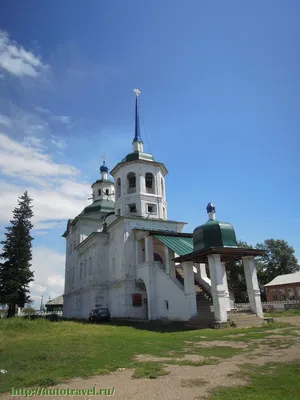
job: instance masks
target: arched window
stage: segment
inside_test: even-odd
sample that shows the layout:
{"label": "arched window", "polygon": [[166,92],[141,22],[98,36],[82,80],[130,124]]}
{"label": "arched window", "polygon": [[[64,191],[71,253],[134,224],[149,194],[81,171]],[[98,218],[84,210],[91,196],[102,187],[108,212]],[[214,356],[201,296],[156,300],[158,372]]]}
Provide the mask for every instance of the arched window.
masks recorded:
{"label": "arched window", "polygon": [[157,262],[161,262],[159,263],[163,264],[163,260],[161,256],[159,254],[155,253],[154,254],[154,261]]}
{"label": "arched window", "polygon": [[155,193],[155,190],[154,177],[152,173],[146,173],[145,175],[145,179],[146,193]]}
{"label": "arched window", "polygon": [[129,174],[128,172],[127,178],[128,184],[128,188],[127,193],[135,193],[136,191],[136,177],[135,173],[131,172]]}
{"label": "arched window", "polygon": [[120,198],[121,192],[121,180],[122,179],[118,178],[116,184],[116,199]]}
{"label": "arched window", "polygon": [[163,178],[161,178],[161,190],[162,196],[164,199],[164,185]]}

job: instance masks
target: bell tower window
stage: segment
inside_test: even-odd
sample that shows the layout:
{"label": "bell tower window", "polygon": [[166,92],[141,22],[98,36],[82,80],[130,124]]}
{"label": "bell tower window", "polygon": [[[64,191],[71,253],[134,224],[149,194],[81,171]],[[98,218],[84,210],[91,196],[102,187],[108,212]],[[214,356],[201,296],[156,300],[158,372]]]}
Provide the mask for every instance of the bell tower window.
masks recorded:
{"label": "bell tower window", "polygon": [[146,212],[150,214],[157,214],[157,205],[155,204],[147,204],[146,207]]}
{"label": "bell tower window", "polygon": [[135,193],[136,191],[136,177],[135,173],[129,173],[127,176],[128,184],[128,188],[127,193]]}
{"label": "bell tower window", "polygon": [[130,214],[131,213],[136,213],[137,211],[136,204],[129,204],[128,206]]}
{"label": "bell tower window", "polygon": [[98,196],[101,196],[101,189],[98,189]]}
{"label": "bell tower window", "polygon": [[145,175],[145,179],[146,193],[155,193],[154,186],[154,177],[152,173],[146,173]]}

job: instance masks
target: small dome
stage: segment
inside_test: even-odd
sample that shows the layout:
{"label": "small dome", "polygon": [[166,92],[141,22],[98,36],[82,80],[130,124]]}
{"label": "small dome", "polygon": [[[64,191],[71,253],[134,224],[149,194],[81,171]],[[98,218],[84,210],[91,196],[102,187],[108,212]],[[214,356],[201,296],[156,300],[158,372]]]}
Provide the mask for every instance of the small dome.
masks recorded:
{"label": "small dome", "polygon": [[207,213],[214,212],[215,212],[215,207],[212,203],[208,203],[207,208],[206,206]]}
{"label": "small dome", "polygon": [[105,161],[103,161],[103,165],[100,167],[100,171],[101,173],[104,172],[108,172],[108,168],[105,164]]}
{"label": "small dome", "polygon": [[[226,247],[237,247],[236,237],[234,227],[230,224],[225,222],[221,222],[213,219],[209,219],[206,223],[194,229],[193,235],[194,251],[199,251],[211,248]],[[209,203],[206,208],[208,213],[215,212],[215,208],[213,204]]]}

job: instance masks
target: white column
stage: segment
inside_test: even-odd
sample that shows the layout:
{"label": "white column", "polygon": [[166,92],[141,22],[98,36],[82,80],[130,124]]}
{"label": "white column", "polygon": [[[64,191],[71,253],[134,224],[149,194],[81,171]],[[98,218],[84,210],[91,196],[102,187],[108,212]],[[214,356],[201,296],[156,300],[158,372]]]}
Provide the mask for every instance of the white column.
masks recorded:
{"label": "white column", "polygon": [[218,254],[207,255],[209,265],[211,282],[211,286],[213,302],[214,312],[215,318],[217,322],[227,322],[227,310],[225,296],[225,292],[223,280],[223,276],[221,264],[220,255]]}
{"label": "white column", "polygon": [[139,175],[139,191],[137,192],[141,193],[144,193],[145,191],[145,175],[141,173]]}
{"label": "white column", "polygon": [[164,252],[165,264],[166,274],[170,275],[170,261],[169,248],[166,246],[164,246]]}
{"label": "white column", "polygon": [[153,237],[151,236],[146,236],[145,239],[145,261],[148,262],[153,262],[154,260],[153,240]]}
{"label": "white column", "polygon": [[182,264],[184,276],[184,290],[186,297],[189,301],[189,305],[190,317],[197,315],[197,309],[196,298],[195,285],[194,278],[193,263],[191,262],[183,262]]}
{"label": "white column", "polygon": [[246,256],[242,258],[243,260],[247,289],[250,307],[250,310],[254,312],[258,316],[262,317],[263,315],[259,285],[258,286],[257,274],[253,256]]}
{"label": "white column", "polygon": [[231,305],[229,291],[228,287],[227,276],[226,272],[225,263],[223,262],[221,262],[221,266],[223,279],[223,284],[225,292],[226,309],[227,311],[231,311]]}
{"label": "white column", "polygon": [[174,261],[170,259],[169,264],[169,273],[170,277],[174,278],[175,280],[176,278],[176,266]]}
{"label": "white column", "polygon": [[207,278],[206,265],[205,263],[200,263],[199,265],[198,263],[200,276],[202,278]]}

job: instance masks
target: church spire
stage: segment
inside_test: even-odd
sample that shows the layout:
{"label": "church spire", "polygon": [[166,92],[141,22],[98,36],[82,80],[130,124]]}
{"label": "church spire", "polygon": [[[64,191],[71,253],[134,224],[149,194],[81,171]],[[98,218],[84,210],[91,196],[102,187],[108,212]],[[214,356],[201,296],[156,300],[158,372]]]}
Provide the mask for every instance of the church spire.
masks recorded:
{"label": "church spire", "polygon": [[139,89],[135,89],[133,90],[136,96],[135,113],[135,127],[134,134],[133,147],[133,151],[138,151],[143,152],[143,142],[140,134],[139,115],[139,111],[138,96],[139,96],[141,92],[140,93]]}

